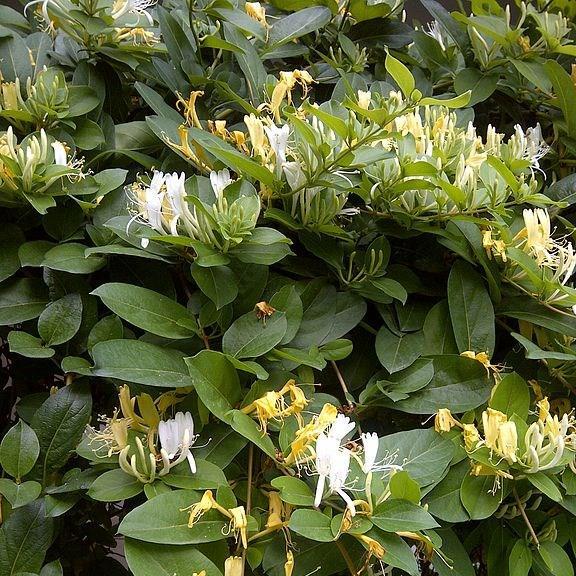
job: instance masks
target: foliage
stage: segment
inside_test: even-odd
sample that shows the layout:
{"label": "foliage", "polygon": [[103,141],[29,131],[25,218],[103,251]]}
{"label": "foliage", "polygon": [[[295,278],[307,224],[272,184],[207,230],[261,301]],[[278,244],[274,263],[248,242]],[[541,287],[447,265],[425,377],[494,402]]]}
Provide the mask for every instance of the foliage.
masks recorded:
{"label": "foliage", "polygon": [[576,145],[573,6],[568,2],[536,0],[505,8],[494,0],[466,3],[466,10],[449,13],[436,0],[421,0],[435,21],[426,27],[408,25],[401,1],[275,0],[269,4],[218,0],[35,0],[20,13],[0,6],[0,192],[3,250],[0,260],[0,320],[5,378],[1,406],[6,421],[0,446],[0,575],[111,574],[205,576],[340,574],[571,575],[576,551],[576,424],[571,405],[576,378],[576,291],[572,283],[576,254],[572,243]]}

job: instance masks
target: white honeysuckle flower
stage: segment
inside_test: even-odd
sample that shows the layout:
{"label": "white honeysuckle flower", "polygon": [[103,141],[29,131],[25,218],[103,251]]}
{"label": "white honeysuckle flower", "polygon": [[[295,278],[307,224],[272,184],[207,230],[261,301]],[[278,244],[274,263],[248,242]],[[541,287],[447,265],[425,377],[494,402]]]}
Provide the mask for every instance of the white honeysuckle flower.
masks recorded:
{"label": "white honeysuckle flower", "polygon": [[422,32],[423,32],[428,36],[436,40],[441,47],[442,51],[446,51],[448,41],[447,37],[442,26],[436,19],[428,24],[426,28],[422,28]]}
{"label": "white honeysuckle flower", "polygon": [[[181,462],[186,458],[188,461],[192,473],[196,473],[196,464],[190,448],[195,442],[194,429],[194,423],[190,412],[178,412],[173,419],[159,422],[158,432],[161,448],[161,453],[165,466],[167,461],[170,468]],[[175,462],[169,462],[175,458]]]}
{"label": "white honeysuckle flower", "polygon": [[330,438],[323,433],[321,433],[316,440],[316,461],[316,470],[319,476],[317,482],[314,506],[318,507],[322,499],[324,488],[326,478],[329,476],[331,468],[333,454],[338,452],[340,443],[336,438]]}
{"label": "white honeysuckle flower", "polygon": [[174,173],[165,175],[164,179],[166,190],[166,196],[169,202],[172,213],[169,223],[170,234],[177,235],[177,226],[180,219],[186,212],[188,209],[187,203],[185,199],[186,195],[185,186],[185,175],[183,171],[180,175]]}
{"label": "white honeysuckle flower", "polygon": [[516,158],[530,161],[532,167],[539,170],[539,160],[547,154],[550,148],[543,139],[541,128],[539,122],[536,126],[529,128],[525,132],[519,124],[514,126],[515,130],[514,135],[510,138],[509,143],[512,155]]}
{"label": "white honeysuckle flower", "polygon": [[328,430],[328,437],[335,439],[340,443],[348,433],[352,431],[355,427],[355,423],[350,421],[350,418],[341,414],[339,414]]}
{"label": "white honeysuckle flower", "polygon": [[147,10],[149,8],[156,4],[157,0],[116,0],[112,8],[111,17],[116,20],[127,14],[134,14],[138,16],[142,16],[146,18],[151,26],[155,23],[151,15]]}
{"label": "white honeysuckle flower", "polygon": [[65,147],[62,142],[58,141],[54,141],[51,145],[54,151],[54,163],[57,165],[67,166],[68,164],[67,152]]}
{"label": "white honeysuckle flower", "polygon": [[224,189],[235,181],[230,177],[230,173],[228,169],[224,169],[218,172],[214,171],[210,171],[210,180],[212,188],[215,194],[217,199],[220,200],[223,196]]}
{"label": "white honeysuckle flower", "polygon": [[323,496],[326,478],[328,478],[330,491],[337,493],[342,497],[350,510],[352,517],[355,513],[355,508],[353,502],[343,489],[348,475],[350,462],[350,451],[340,447],[340,440],[337,436],[332,436],[321,433],[316,440],[316,470],[319,476],[316,488],[314,506],[319,507]]}
{"label": "white honeysuckle flower", "polygon": [[290,128],[288,124],[284,124],[281,128],[274,125],[264,127],[267,136],[271,147],[274,151],[276,159],[276,171],[278,176],[281,175],[283,167],[286,162],[286,154],[288,138],[290,133]]}
{"label": "white honeysuckle flower", "polygon": [[349,450],[342,448],[334,453],[332,458],[329,479],[329,485],[330,491],[338,494],[346,503],[352,517],[355,516],[356,510],[353,502],[349,495],[344,490],[345,485],[349,472],[351,455]]}
{"label": "white honeysuckle flower", "polygon": [[358,90],[357,92],[358,106],[363,109],[368,109],[371,102],[372,97],[372,93],[369,91]]}
{"label": "white honeysuckle flower", "polygon": [[364,473],[368,474],[373,468],[375,463],[379,445],[378,437],[376,433],[362,433],[361,438],[364,450],[364,461],[362,466]]}
{"label": "white honeysuckle flower", "polygon": [[361,436],[364,452],[364,461],[362,464],[362,469],[365,474],[368,474],[374,472],[388,472],[402,470],[402,466],[393,463],[396,459],[397,453],[386,453],[385,457],[380,461],[376,461],[376,459],[379,447],[379,439],[377,433],[362,433]]}

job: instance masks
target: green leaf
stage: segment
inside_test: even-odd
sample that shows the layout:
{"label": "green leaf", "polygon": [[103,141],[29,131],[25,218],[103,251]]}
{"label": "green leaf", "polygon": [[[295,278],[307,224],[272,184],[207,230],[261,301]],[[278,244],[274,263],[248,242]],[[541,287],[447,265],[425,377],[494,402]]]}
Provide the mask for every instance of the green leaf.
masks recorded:
{"label": "green leaf", "polygon": [[533,557],[535,567],[538,563],[537,560],[542,559],[550,574],[566,576],[574,576],[574,566],[569,556],[558,543],[551,541],[544,541],[536,552],[535,556]]}
{"label": "green leaf", "polygon": [[[125,536],[147,542],[162,544],[198,544],[220,540],[227,537],[222,533],[229,522],[222,520],[222,515],[216,512],[207,512],[192,528],[188,527],[188,513],[185,509],[200,500],[201,495],[195,491],[187,490],[177,490],[161,494],[139,506],[127,514],[120,524],[118,531]],[[154,522],[149,521],[153,518]]]}
{"label": "green leaf", "polygon": [[374,525],[387,532],[408,531],[416,531],[428,529],[439,526],[432,516],[421,507],[407,500],[397,499],[391,499],[379,505],[375,510],[371,518]]}
{"label": "green leaf", "polygon": [[38,457],[40,450],[39,442],[35,432],[22,419],[17,424],[12,427],[5,435],[0,445],[0,464],[6,473],[18,480],[29,472],[33,467]]}
{"label": "green leaf", "polygon": [[331,518],[319,511],[306,509],[297,509],[291,515],[288,526],[293,531],[311,540],[322,542],[329,542],[334,540],[331,528]]}
{"label": "green leaf", "polygon": [[54,521],[50,518],[46,518],[44,512],[44,505],[42,500],[36,500],[14,511],[3,524],[0,533],[0,573],[9,576],[28,571],[35,573],[39,571],[49,546],[52,542],[54,527]]}
{"label": "green leaf", "polygon": [[237,372],[225,356],[218,352],[209,350],[203,350],[193,357],[186,358],[185,362],[195,389],[200,399],[210,412],[224,422],[231,423],[233,416],[231,412],[234,404],[241,398],[240,387]]}
{"label": "green leaf", "polygon": [[34,241],[26,242],[20,245],[18,252],[18,256],[22,267],[38,267],[42,266],[42,262],[44,261],[46,252],[55,246],[55,243],[47,240],[36,240]]}
{"label": "green leaf", "polygon": [[447,522],[455,522],[453,523],[465,522],[469,520],[469,516],[461,501],[460,494],[460,490],[464,477],[470,474],[470,466],[467,459],[462,462],[452,466],[444,478],[426,495],[425,502],[428,506],[429,512],[436,517]]}
{"label": "green leaf", "polygon": [[379,331],[376,338],[376,352],[381,363],[390,373],[394,373],[404,369],[413,364],[416,359],[420,357],[424,350],[424,336],[422,331],[410,333],[404,333],[400,335],[391,332],[386,326],[382,326]]}
{"label": "green leaf", "polygon": [[0,492],[10,503],[13,509],[21,507],[36,499],[40,494],[42,490],[42,486],[38,482],[32,481],[28,481],[18,484],[15,482],[6,478],[0,478]]}
{"label": "green leaf", "polygon": [[538,326],[541,326],[566,336],[576,338],[576,316],[572,314],[563,313],[556,311],[544,306],[532,298],[523,296],[504,299],[496,310],[497,315],[502,316],[506,316],[529,322]]}
{"label": "green leaf", "polygon": [[493,487],[496,476],[474,476],[467,474],[462,481],[460,495],[462,503],[473,520],[479,520],[490,517],[500,507],[500,496],[499,492],[493,493]]}
{"label": "green leaf", "polygon": [[272,480],[271,485],[280,491],[280,497],[283,501],[295,506],[313,506],[314,502],[314,495],[307,483],[298,478],[287,476],[280,476]]}
{"label": "green leaf", "polygon": [[45,485],[47,477],[50,473],[64,466],[69,457],[81,439],[85,428],[90,419],[92,406],[90,393],[85,386],[75,383],[66,386],[49,396],[35,414],[32,420],[31,425],[37,435],[40,447],[40,456],[36,464],[35,470],[38,469],[38,475],[43,478],[43,484]]}
{"label": "green leaf", "polygon": [[234,301],[238,295],[238,288],[234,274],[232,270],[226,266],[202,267],[195,263],[191,264],[191,275],[198,286],[203,293],[214,302],[217,310]]}
{"label": "green leaf", "polygon": [[481,352],[487,352],[490,358],[493,354],[495,342],[495,322],[493,306],[488,293],[484,286],[482,279],[469,264],[463,261],[458,261],[453,266],[448,279],[448,301],[455,338],[460,352],[468,351]]}
{"label": "green leaf", "polygon": [[82,150],[92,150],[98,146],[105,142],[105,136],[100,126],[95,122],[86,118],[84,118],[76,122],[76,129],[73,136],[75,145]]}
{"label": "green leaf", "polygon": [[421,492],[418,483],[414,481],[406,471],[401,470],[394,473],[390,478],[388,487],[390,491],[392,498],[406,500],[416,504],[420,503],[421,497]]}
{"label": "green leaf", "polygon": [[264,355],[282,341],[287,331],[287,320],[284,312],[276,311],[265,321],[258,319],[256,313],[252,311],[238,318],[228,329],[223,336],[222,345],[223,352],[238,358],[252,358]]}
{"label": "green leaf", "polygon": [[378,453],[376,460],[378,461],[392,454],[397,454],[394,463],[402,465],[404,471],[408,472],[413,480],[423,487],[436,483],[442,478],[453,456],[455,448],[450,440],[439,435],[432,428],[423,430],[411,430],[387,435],[380,438]]}
{"label": "green leaf", "polygon": [[280,343],[281,344],[287,344],[292,340],[298,331],[303,317],[303,308],[301,299],[295,287],[295,286],[286,285],[273,295],[269,302],[271,306],[285,314],[287,325],[287,329],[285,334]]}
{"label": "green leaf", "polygon": [[53,270],[57,270],[74,274],[90,274],[102,268],[106,264],[106,259],[96,256],[85,256],[86,246],[76,243],[68,243],[58,245],[46,252],[42,265]]}
{"label": "green leaf", "polygon": [[469,91],[464,92],[464,93],[452,98],[442,98],[428,97],[422,98],[419,102],[420,105],[439,106],[443,106],[449,108],[461,108],[468,105],[471,97],[471,92]]}
{"label": "green leaf", "polygon": [[509,561],[509,570],[510,576],[528,576],[529,573],[532,566],[532,552],[528,544],[525,540],[517,540],[510,552]]}
{"label": "green leaf", "polygon": [[108,283],[100,286],[90,293],[99,297],[107,307],[120,317],[134,325],[156,335],[174,339],[189,338],[196,333],[193,328],[194,320],[193,316],[185,307],[171,299],[152,290],[134,285],[121,283]]}
{"label": "green leaf", "polygon": [[237,454],[243,449],[247,442],[245,438],[238,434],[227,425],[217,422],[209,424],[202,429],[202,435],[212,440],[203,446],[195,447],[194,456],[212,463],[222,469],[226,468],[232,461]]}
{"label": "green leaf", "polygon": [[197,548],[188,546],[162,545],[147,543],[128,538],[125,541],[125,548],[126,560],[133,576],[190,576],[192,568],[197,574],[204,570],[207,576],[223,576],[215,564]]}
{"label": "green leaf", "polygon": [[570,76],[558,62],[552,60],[548,60],[543,64],[547,74],[553,86],[557,99],[557,104],[563,114],[566,124],[566,131],[569,136],[576,137],[576,110],[573,105],[576,95],[576,89]]}
{"label": "green leaf", "polygon": [[469,555],[466,549],[461,542],[458,535],[452,529],[443,529],[435,531],[442,541],[442,552],[450,561],[450,566],[440,559],[435,560],[436,556],[433,556],[434,562],[434,568],[439,576],[476,576],[476,572]]}
{"label": "green leaf", "polygon": [[100,99],[94,90],[87,86],[75,86],[68,86],[68,106],[67,117],[75,117],[84,115],[96,108],[101,104]]}
{"label": "green leaf", "polygon": [[33,278],[22,278],[10,282],[0,288],[0,325],[15,325],[38,317],[44,309],[48,300],[48,292],[47,288],[41,280]]}
{"label": "green leaf", "polygon": [[561,493],[555,482],[543,472],[539,472],[526,475],[528,481],[540,491],[551,499],[556,502],[560,502],[563,498]]}
{"label": "green leaf", "polygon": [[[163,482],[168,485],[178,488],[196,490],[216,489],[223,485],[228,485],[226,477],[221,469],[216,465],[205,460],[195,459],[196,463],[197,471],[193,474],[187,461],[183,462],[170,470],[169,474],[162,477]],[[201,435],[204,437],[204,430]]]}
{"label": "green leaf", "polygon": [[79,294],[69,294],[47,306],[38,319],[38,330],[39,334],[45,343],[49,346],[59,345],[71,340],[80,328],[82,321],[82,299]]}
{"label": "green leaf", "polygon": [[97,343],[92,350],[94,365],[92,372],[95,376],[120,379],[136,383],[169,388],[192,387],[194,384],[189,375],[183,359],[184,354],[176,350],[164,348],[143,341],[122,339],[123,340],[110,340]]}
{"label": "green leaf", "polygon": [[111,315],[102,317],[92,328],[88,336],[87,346],[90,351],[97,343],[110,340],[122,339],[124,334],[124,329],[121,320],[115,315]]}
{"label": "green leaf", "polygon": [[56,560],[44,565],[41,570],[39,576],[63,576],[63,570],[61,564],[59,560]]}
{"label": "green leaf", "polygon": [[8,335],[8,340],[10,352],[16,353],[31,358],[50,358],[55,354],[55,350],[45,346],[42,340],[27,333],[20,331],[11,331]]}
{"label": "green leaf", "polygon": [[513,414],[517,414],[522,420],[526,420],[529,414],[530,402],[530,392],[528,386],[523,378],[514,372],[506,375],[495,387],[492,392],[490,400],[490,407],[504,413],[510,418]]}
{"label": "green leaf", "polygon": [[0,260],[0,283],[8,278],[20,269],[19,248],[24,243],[25,238],[21,230],[15,225],[4,222],[0,231],[0,243],[2,246],[2,257]]}
{"label": "green leaf", "polygon": [[406,98],[409,98],[414,90],[415,86],[415,81],[413,76],[409,69],[401,62],[390,54],[388,53],[385,60],[385,66],[386,70],[394,80]]}
{"label": "green leaf", "polygon": [[396,567],[413,576],[420,576],[421,573],[419,569],[413,552],[408,544],[395,534],[384,532],[375,528],[366,533],[367,536],[377,541],[386,551],[385,562],[391,566]]}
{"label": "green leaf", "polygon": [[119,468],[107,471],[97,478],[92,484],[88,492],[88,496],[95,500],[105,502],[113,502],[126,500],[140,494],[145,486],[134,477],[129,475]]}
{"label": "green leaf", "polygon": [[499,78],[499,74],[485,74],[475,68],[466,68],[459,71],[454,80],[454,88],[458,95],[470,91],[471,97],[467,106],[473,106],[487,99],[493,94],[496,89]]}
{"label": "green leaf", "polygon": [[484,367],[480,362],[466,357],[451,355],[433,356],[434,370],[434,376],[426,387],[412,394],[407,399],[398,401],[394,404],[394,408],[410,413],[431,414],[442,408],[448,408],[454,413],[461,413],[479,406],[488,400],[492,385]]}
{"label": "green leaf", "polygon": [[0,530],[0,573],[6,576],[14,576],[19,572],[27,572],[38,573],[43,563],[45,555],[53,539],[54,520],[45,516],[45,510],[43,501],[39,499],[13,511],[3,524]]}
{"label": "green leaf", "polygon": [[262,431],[251,417],[238,410],[234,410],[232,414],[231,427],[237,432],[249,440],[259,448],[271,458],[275,460],[276,454],[276,450],[271,438],[267,435],[262,433]]}
{"label": "green leaf", "polygon": [[330,21],[332,17],[331,11],[327,7],[314,6],[305,8],[287,16],[282,17],[274,23],[269,32],[268,41],[269,46],[276,46],[287,43],[295,39],[315,31],[327,25]]}

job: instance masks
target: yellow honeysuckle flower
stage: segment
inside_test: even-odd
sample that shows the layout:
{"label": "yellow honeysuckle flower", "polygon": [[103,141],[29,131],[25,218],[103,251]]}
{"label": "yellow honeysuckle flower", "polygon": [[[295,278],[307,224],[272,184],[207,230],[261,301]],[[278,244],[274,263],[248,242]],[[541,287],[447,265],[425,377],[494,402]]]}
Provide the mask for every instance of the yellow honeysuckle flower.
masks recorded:
{"label": "yellow honeysuckle flower", "polygon": [[547,397],[545,397],[536,404],[539,410],[538,415],[540,421],[545,423],[550,413],[550,404]]}
{"label": "yellow honeysuckle flower", "polygon": [[130,389],[128,385],[120,386],[119,397],[120,408],[124,417],[130,420],[130,428],[143,432],[147,432],[148,428],[144,419],[136,413],[134,408],[135,406],[136,398],[131,397],[130,393]]}
{"label": "yellow honeysuckle flower", "polygon": [[358,540],[367,546],[369,554],[374,556],[380,560],[384,558],[386,551],[382,545],[371,537],[370,537],[363,534],[355,536]]}
{"label": "yellow honeysuckle flower", "polygon": [[506,245],[504,241],[493,238],[492,229],[482,231],[482,243],[487,255],[490,259],[494,256],[499,258],[505,263],[507,262]]}
{"label": "yellow honeysuckle flower", "polygon": [[267,161],[270,151],[270,146],[264,130],[264,124],[261,119],[253,114],[244,116],[244,121],[248,129],[253,156],[259,156],[264,162]]}
{"label": "yellow honeysuckle flower", "polygon": [[292,102],[291,92],[298,83],[301,87],[303,92],[303,99],[307,96],[309,87],[314,81],[311,75],[305,70],[295,70],[290,72],[284,71],[280,72],[280,79],[273,91],[270,103],[270,109],[275,117],[276,122],[280,122],[280,106],[285,98],[290,105]]}
{"label": "yellow honeysuckle flower", "polygon": [[268,27],[268,24],[266,20],[266,12],[264,6],[262,6],[260,2],[245,2],[245,8],[246,14],[251,18],[259,22],[263,27]]}
{"label": "yellow honeysuckle flower", "polygon": [[443,408],[438,410],[434,420],[435,426],[435,430],[438,432],[449,432],[452,428],[456,426],[460,427],[461,425],[452,415],[450,410],[446,408]]}
{"label": "yellow honeysuckle flower", "polygon": [[210,490],[206,490],[200,501],[188,507],[181,510],[182,511],[189,510],[188,528],[192,528],[206,512],[218,506],[213,496],[213,494]]}
{"label": "yellow honeysuckle flower", "polygon": [[187,124],[189,126],[193,126],[202,130],[202,126],[196,111],[196,100],[200,97],[204,95],[204,91],[192,91],[187,101],[182,95],[177,92],[178,99],[176,103],[176,107],[179,112],[181,108]]}
{"label": "yellow honeysuckle flower", "polygon": [[501,424],[498,431],[497,450],[498,454],[505,458],[510,462],[516,462],[517,458],[516,453],[518,449],[518,442],[517,431],[515,423],[510,421]]}
{"label": "yellow honeysuckle flower", "polygon": [[292,552],[293,551],[288,550],[286,554],[287,559],[284,565],[285,576],[292,576],[293,571],[294,567],[294,556]]}
{"label": "yellow honeysuckle flower", "polygon": [[282,516],[283,518],[283,503],[280,497],[278,492],[270,492],[267,494],[269,501],[269,509],[268,518],[265,527],[270,528],[281,527],[283,524]]}
{"label": "yellow honeysuckle flower", "polygon": [[503,413],[497,410],[490,408],[488,408],[483,412],[482,417],[485,441],[484,442],[487,448],[491,450],[497,451],[498,447],[498,441],[501,425],[507,422],[507,416]]}
{"label": "yellow honeysuckle flower", "polygon": [[242,557],[240,556],[230,556],[225,560],[224,571],[224,576],[243,576],[244,569]]}
{"label": "yellow honeysuckle flower", "polygon": [[296,431],[296,438],[292,441],[290,454],[285,459],[286,464],[298,463],[301,458],[305,457],[306,452],[310,450],[310,446],[325,429],[336,420],[338,413],[337,408],[331,404],[326,403],[317,417],[313,418],[310,423]]}
{"label": "yellow honeysuckle flower", "polygon": [[247,518],[244,506],[240,506],[227,510],[231,515],[231,519],[229,529],[231,531],[235,534],[238,539],[238,535],[239,536],[243,546],[246,550],[247,546]]}
{"label": "yellow honeysuckle flower", "polygon": [[480,440],[481,440],[479,432],[474,424],[464,424],[463,427],[464,442],[465,444],[466,450],[471,451],[475,448]]}

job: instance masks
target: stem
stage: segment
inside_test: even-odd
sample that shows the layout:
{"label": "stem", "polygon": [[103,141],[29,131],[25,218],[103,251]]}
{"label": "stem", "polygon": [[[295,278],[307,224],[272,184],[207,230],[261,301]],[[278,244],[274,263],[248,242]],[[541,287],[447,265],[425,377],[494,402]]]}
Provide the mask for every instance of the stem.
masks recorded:
{"label": "stem", "polygon": [[[252,484],[253,468],[254,446],[251,442],[249,446],[248,459],[248,465],[247,488],[246,511],[247,517],[250,513],[252,500]],[[242,552],[242,576],[244,576],[245,570],[245,566],[247,550],[245,547]]]}
{"label": "stem", "polygon": [[516,490],[515,485],[512,490],[514,497],[519,509],[523,519],[527,526],[533,541],[537,548],[540,546],[539,541],[532,525],[531,524],[529,519],[526,514],[524,506],[521,501]]}
{"label": "stem", "polygon": [[335,542],[339,549],[341,554],[345,561],[351,576],[357,576],[358,574],[353,562],[346,549],[344,545],[338,540]]}
{"label": "stem", "polygon": [[336,374],[337,378],[344,393],[346,402],[350,408],[354,408],[354,404],[349,400],[350,393],[349,392],[345,381],[335,361],[331,360],[331,364]]}

